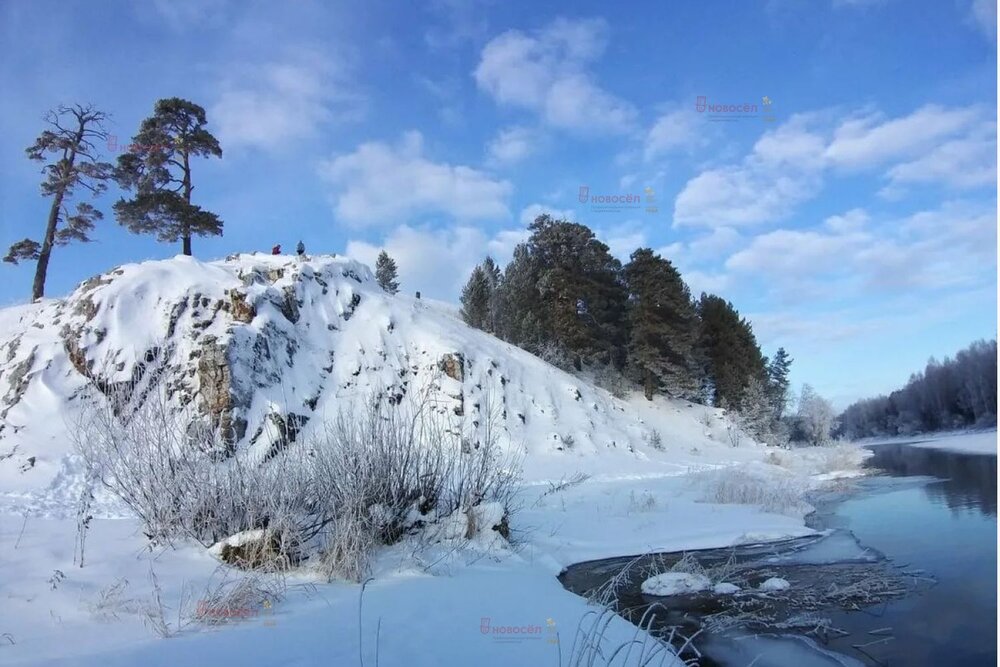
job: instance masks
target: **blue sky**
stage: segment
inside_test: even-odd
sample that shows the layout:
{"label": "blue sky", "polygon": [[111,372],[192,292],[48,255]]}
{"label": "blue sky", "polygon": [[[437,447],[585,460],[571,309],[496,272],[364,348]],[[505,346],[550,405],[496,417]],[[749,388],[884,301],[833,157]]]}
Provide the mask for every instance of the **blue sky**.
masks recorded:
{"label": "blue sky", "polygon": [[[795,359],[793,381],[810,383],[837,403],[894,388],[932,356],[951,354],[975,338],[996,336],[996,0],[834,0],[611,5],[605,2],[430,2],[422,8],[380,0],[365,3],[196,1],[72,2],[4,0],[0,5],[0,217],[4,244],[41,233],[49,203],[38,195],[39,173],[22,153],[42,128],[41,114],[60,103],[89,102],[114,115],[110,131],[125,145],[159,97],[181,96],[202,104],[225,152],[223,159],[196,163],[194,199],[226,221],[224,237],[194,240],[195,254],[203,259],[304,241],[311,252],[345,252],[368,262],[384,246],[398,259],[404,289],[453,301],[472,266],[488,252],[504,262],[536,213],[547,210],[589,224],[624,262],[637,245],[654,247],[677,265],[695,292],[714,291],[731,300],[752,322],[766,354],[783,344]],[[49,275],[48,294],[65,294],[80,281],[119,263],[172,256],[180,249],[124,232],[110,214],[115,191],[96,201],[106,215],[91,244],[57,248]],[[0,303],[23,302],[29,291],[33,266],[1,266]],[[582,185],[593,195],[641,195],[639,207],[603,211],[579,200]],[[710,105],[757,105],[756,114],[698,111],[699,95]]]}

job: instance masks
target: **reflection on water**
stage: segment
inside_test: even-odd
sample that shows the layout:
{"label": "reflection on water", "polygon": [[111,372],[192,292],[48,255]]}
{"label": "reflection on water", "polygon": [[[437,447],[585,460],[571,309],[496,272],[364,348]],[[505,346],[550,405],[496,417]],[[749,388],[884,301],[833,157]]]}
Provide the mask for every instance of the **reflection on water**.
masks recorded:
{"label": "reflection on water", "polygon": [[904,443],[869,446],[874,455],[866,464],[869,468],[877,468],[889,475],[897,477],[910,476],[929,476],[941,479],[941,483],[926,485],[926,493],[936,502],[943,502],[952,510],[976,509],[993,516],[997,515],[997,457],[993,455],[961,453],[908,445]]}
{"label": "reflection on water", "polygon": [[[898,489],[884,483],[885,476],[866,481],[867,491],[844,502],[835,510],[861,542],[879,550],[898,563],[904,563],[932,574],[938,583],[921,594],[889,603],[885,608],[867,610],[876,617],[869,619],[860,614],[835,615],[834,622],[857,634],[867,630],[872,622],[893,628],[894,641],[865,649],[878,661],[916,666],[957,665],[996,665],[997,611],[997,460],[996,455],[970,454],[896,444],[870,447],[875,455],[868,463],[894,477],[932,477],[932,482]],[[850,654],[845,642],[835,648]]]}

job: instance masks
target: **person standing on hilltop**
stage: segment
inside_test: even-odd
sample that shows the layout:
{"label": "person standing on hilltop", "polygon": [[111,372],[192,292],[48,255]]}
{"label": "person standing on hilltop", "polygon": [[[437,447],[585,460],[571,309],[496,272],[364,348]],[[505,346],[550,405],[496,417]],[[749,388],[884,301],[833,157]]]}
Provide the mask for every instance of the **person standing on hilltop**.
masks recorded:
{"label": "person standing on hilltop", "polygon": [[281,253],[281,244],[277,244],[272,248],[271,253],[273,255],[280,255]]}
{"label": "person standing on hilltop", "polygon": [[297,245],[296,251],[298,256],[301,258],[303,258],[305,254],[305,248],[304,243],[300,240]]}

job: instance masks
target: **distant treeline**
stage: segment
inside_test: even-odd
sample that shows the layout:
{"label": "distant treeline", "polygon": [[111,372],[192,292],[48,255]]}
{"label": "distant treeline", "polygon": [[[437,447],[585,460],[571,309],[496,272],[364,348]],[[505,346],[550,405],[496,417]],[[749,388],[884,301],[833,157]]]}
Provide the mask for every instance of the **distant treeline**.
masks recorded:
{"label": "distant treeline", "polygon": [[862,400],[851,405],[841,415],[839,421],[839,433],[850,438],[891,435],[903,435],[961,428],[995,426],[997,416],[997,340],[979,340],[959,352],[954,359],[946,358],[940,362],[932,358],[923,371],[913,375],[904,387],[890,394]]}

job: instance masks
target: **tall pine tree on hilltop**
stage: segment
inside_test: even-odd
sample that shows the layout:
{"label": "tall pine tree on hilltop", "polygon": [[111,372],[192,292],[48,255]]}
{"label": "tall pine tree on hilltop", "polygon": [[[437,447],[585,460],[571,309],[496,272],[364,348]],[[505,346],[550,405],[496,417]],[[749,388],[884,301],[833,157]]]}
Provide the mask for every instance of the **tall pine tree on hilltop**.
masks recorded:
{"label": "tall pine tree on hilltop", "polygon": [[397,267],[395,262],[384,249],[379,254],[376,261],[376,280],[382,289],[391,294],[395,294],[398,292],[399,284],[397,280]]}
{"label": "tall pine tree on hilltop", "polygon": [[688,290],[680,275],[670,262],[655,254],[648,248],[641,248],[632,253],[630,262],[624,268],[623,272],[628,288],[628,314],[629,336],[627,350],[628,367],[638,374],[647,399],[651,400],[655,391],[663,390],[674,396],[691,397],[697,394],[700,384],[700,375],[696,358],[696,348],[698,333],[698,318]]}
{"label": "tall pine tree on hilltop", "polygon": [[16,264],[20,261],[36,260],[36,268],[32,288],[32,301],[43,297],[48,268],[53,248],[75,241],[88,242],[95,222],[103,218],[103,214],[88,202],[77,202],[75,213],[70,211],[68,204],[78,186],[96,196],[104,192],[113,172],[112,165],[99,159],[95,143],[106,141],[108,137],[104,124],[108,115],[90,106],[75,105],[71,107],[61,106],[45,115],[45,121],[50,127],[44,130],[26,151],[27,157],[34,161],[47,162],[41,172],[46,176],[41,186],[43,196],[53,197],[41,242],[26,238],[13,243],[3,261]]}
{"label": "tall pine tree on hilltop", "polygon": [[182,241],[183,255],[192,255],[192,236],[220,236],[223,230],[223,223],[217,215],[193,204],[191,197],[194,187],[192,175],[192,157],[222,157],[219,141],[204,127],[207,123],[205,109],[194,103],[177,97],[156,101],[153,115],[143,120],[131,144],[118,160],[116,179],[123,190],[132,193],[132,199],[120,199],[113,207],[119,222],[134,233],[154,233],[160,241],[169,242]]}

